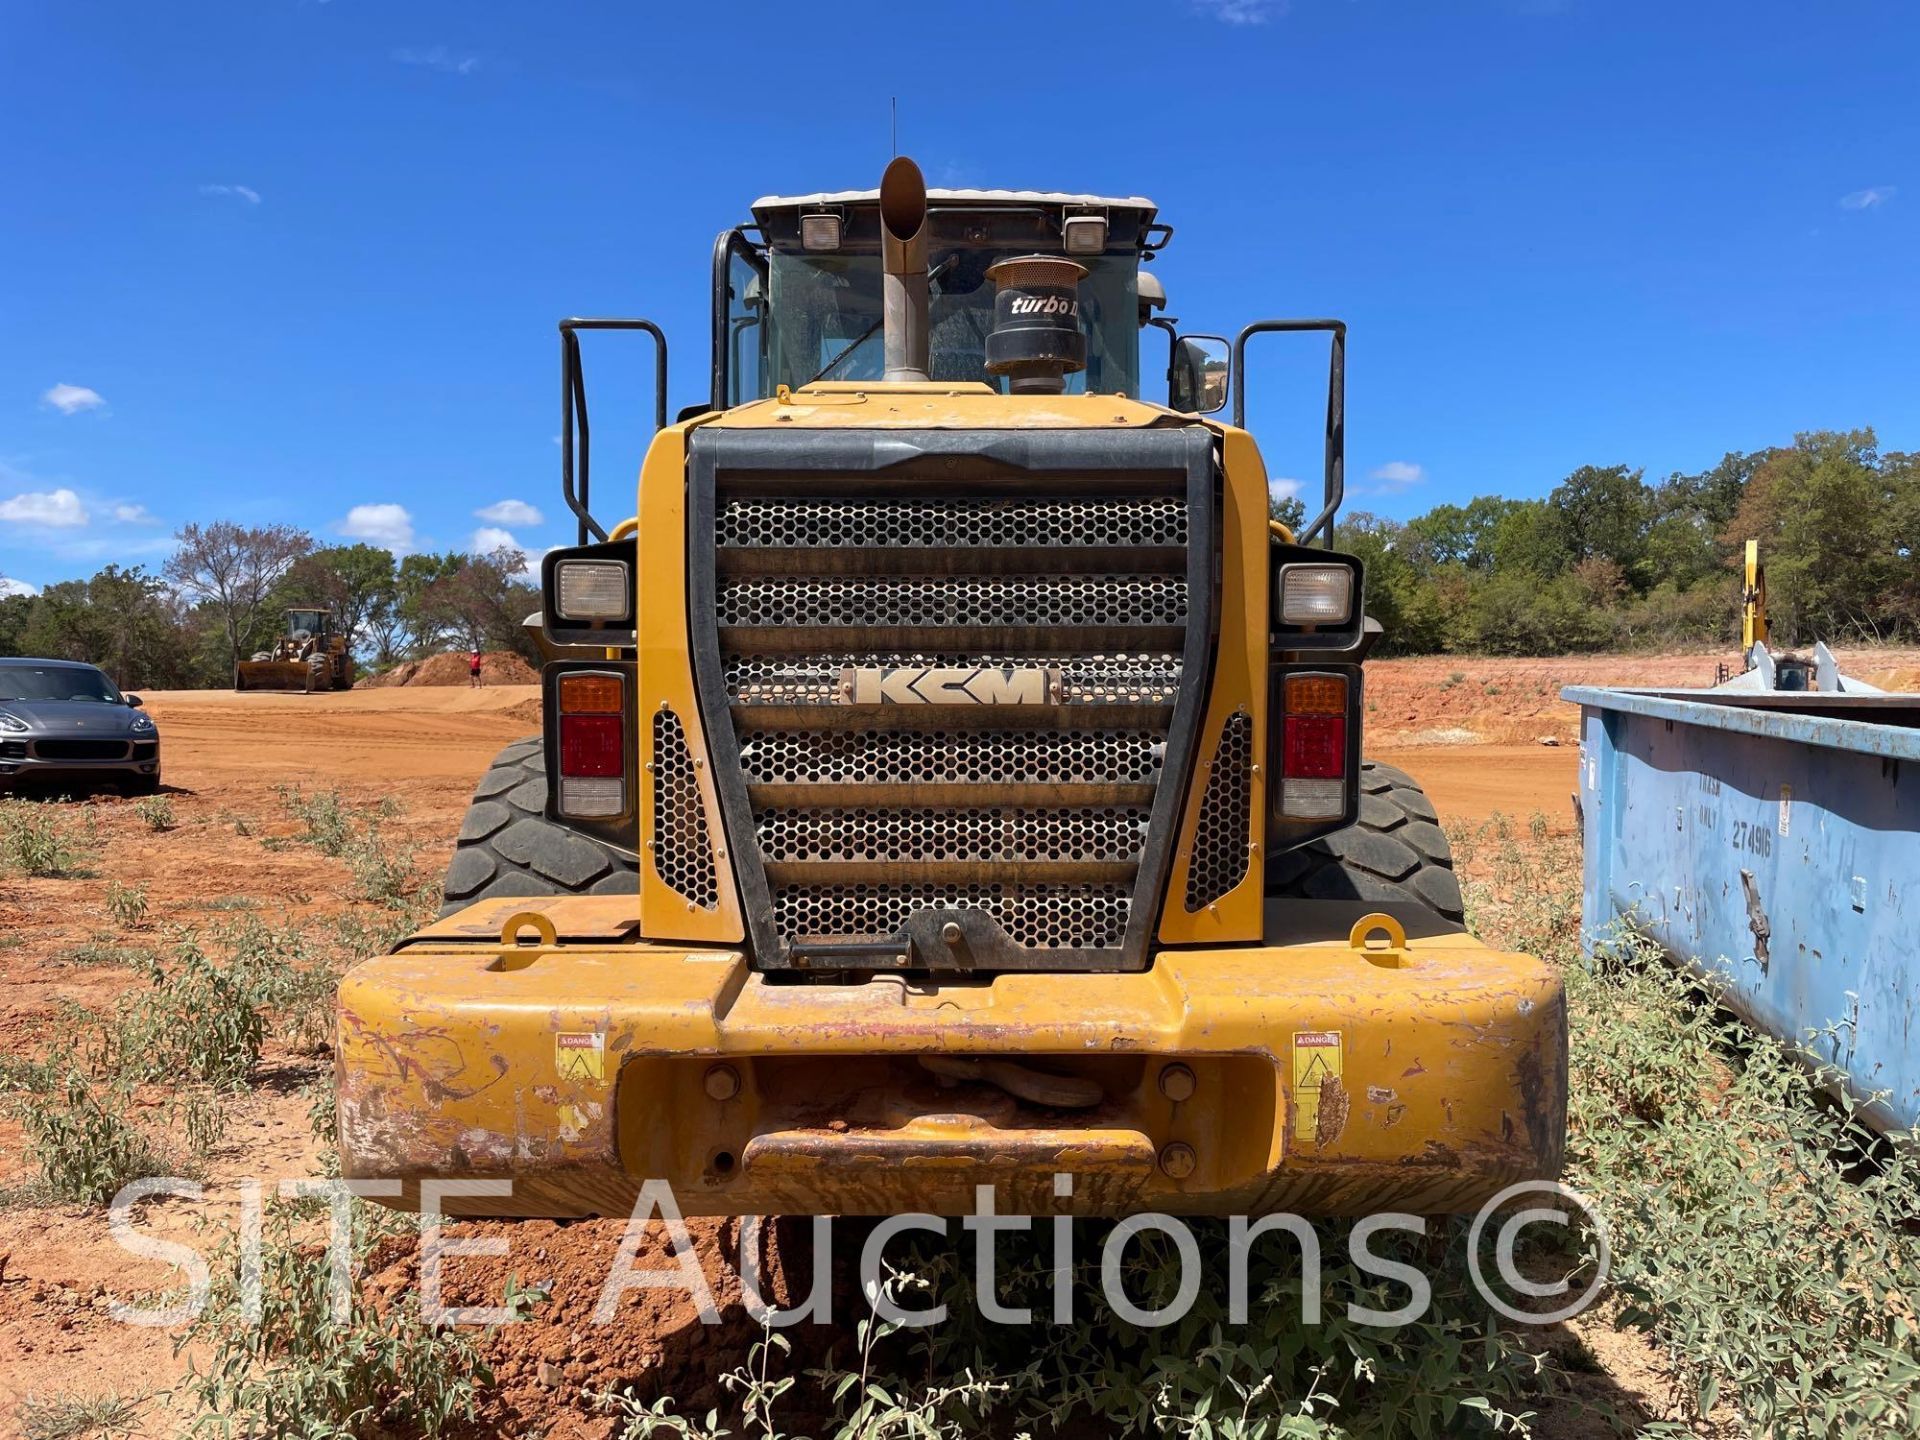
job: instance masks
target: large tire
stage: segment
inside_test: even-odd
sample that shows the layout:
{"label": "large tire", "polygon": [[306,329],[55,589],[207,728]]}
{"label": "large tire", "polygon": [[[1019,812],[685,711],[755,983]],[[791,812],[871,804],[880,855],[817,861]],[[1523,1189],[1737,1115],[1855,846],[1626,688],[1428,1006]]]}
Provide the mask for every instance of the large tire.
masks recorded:
{"label": "large tire", "polygon": [[544,816],[548,788],[541,737],[535,736],[511,744],[498,755],[478,785],[461,829],[443,889],[443,917],[482,899],[570,894],[637,894],[637,862]]}
{"label": "large tire", "polygon": [[1278,858],[1269,877],[1269,893],[1285,898],[1336,899],[1419,904],[1455,925],[1463,922],[1463,901],[1447,838],[1437,822],[1437,813],[1416,780],[1395,768],[1367,760],[1362,766],[1360,812],[1355,824]]}

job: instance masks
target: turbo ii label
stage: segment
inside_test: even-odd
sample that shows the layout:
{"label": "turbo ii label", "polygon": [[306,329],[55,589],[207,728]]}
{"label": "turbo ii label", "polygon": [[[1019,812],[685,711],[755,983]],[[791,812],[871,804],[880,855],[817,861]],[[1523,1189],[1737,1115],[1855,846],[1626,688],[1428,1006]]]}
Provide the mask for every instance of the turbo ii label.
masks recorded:
{"label": "turbo ii label", "polygon": [[1011,315],[1022,315],[1053,316],[1077,319],[1079,308],[1077,297],[1065,294],[1042,294],[1019,294],[1011,299],[1007,308]]}
{"label": "turbo ii label", "polygon": [[999,705],[1032,706],[1058,704],[1062,696],[1059,668],[986,667],[966,668],[914,667],[844,667],[836,693],[837,703],[852,705]]}

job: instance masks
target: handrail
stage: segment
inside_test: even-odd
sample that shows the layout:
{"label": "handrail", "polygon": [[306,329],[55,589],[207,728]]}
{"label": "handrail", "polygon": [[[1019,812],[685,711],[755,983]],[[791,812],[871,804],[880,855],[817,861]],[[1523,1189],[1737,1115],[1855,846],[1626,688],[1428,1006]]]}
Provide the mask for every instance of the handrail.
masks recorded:
{"label": "handrail", "polygon": [[1332,319],[1278,319],[1253,322],[1241,330],[1233,342],[1231,364],[1234,393],[1234,426],[1245,429],[1246,391],[1245,347],[1249,338],[1260,333],[1328,332],[1332,336],[1331,346],[1325,445],[1323,510],[1299,532],[1298,543],[1307,544],[1324,530],[1326,546],[1332,547],[1332,523],[1344,496],[1344,386],[1347,325],[1343,321]]}
{"label": "handrail", "polygon": [[[584,545],[591,539],[606,540],[607,533],[590,512],[590,431],[578,332],[584,330],[644,331],[654,339],[656,354],[655,395],[655,431],[667,425],[668,350],[665,336],[657,325],[644,319],[587,318],[575,317],[559,322],[562,352],[562,408],[561,451],[563,498],[578,520],[578,543]],[[576,488],[575,433],[578,427],[578,460]]]}

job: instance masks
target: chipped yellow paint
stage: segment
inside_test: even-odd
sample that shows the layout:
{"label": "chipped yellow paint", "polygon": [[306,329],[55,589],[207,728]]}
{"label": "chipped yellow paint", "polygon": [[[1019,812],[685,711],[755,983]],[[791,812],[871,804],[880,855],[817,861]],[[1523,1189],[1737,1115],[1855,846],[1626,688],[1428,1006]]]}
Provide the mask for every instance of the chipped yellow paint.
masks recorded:
{"label": "chipped yellow paint", "polygon": [[[967,1212],[974,1182],[1000,1184],[1002,1204],[1109,1214],[1144,1208],[1187,1213],[1469,1210],[1506,1184],[1559,1171],[1566,1087],[1563,995],[1557,972],[1529,957],[1492,950],[1464,933],[1414,929],[1403,965],[1379,966],[1346,941],[1364,906],[1294,901],[1272,920],[1274,932],[1331,939],[1166,951],[1144,973],[1001,973],[989,984],[876,978],[864,984],[791,986],[754,972],[741,950],[564,939],[603,922],[571,920],[564,897],[550,903],[561,945],[508,948],[494,940],[425,939],[354,968],[341,983],[338,1054],[340,1133],[345,1176],[407,1180],[450,1173],[512,1178],[512,1199],[482,1203],[490,1214],[625,1214],[645,1178],[668,1179],[688,1214]],[[915,1058],[927,1053],[1006,1058],[1098,1084],[1103,1100],[1084,1112],[1037,1111],[988,1082],[940,1087]],[[1310,1118],[1301,1116],[1301,1035],[1336,1034],[1340,1125],[1330,1125],[1326,1081]],[[555,1035],[604,1034],[604,1072],[555,1074]],[[1194,1093],[1176,1104],[1159,1090],[1159,1070],[1175,1059],[1194,1073]],[[1172,1179],[1154,1161],[1174,1141],[1196,1152],[1193,1173]],[[724,1062],[738,1083],[724,1101],[707,1088],[707,1071]],[[1075,1172],[1075,1195],[1061,1203],[1050,1190],[1055,1168]],[[1346,1106],[1348,1093],[1391,1095],[1392,1105]]]}

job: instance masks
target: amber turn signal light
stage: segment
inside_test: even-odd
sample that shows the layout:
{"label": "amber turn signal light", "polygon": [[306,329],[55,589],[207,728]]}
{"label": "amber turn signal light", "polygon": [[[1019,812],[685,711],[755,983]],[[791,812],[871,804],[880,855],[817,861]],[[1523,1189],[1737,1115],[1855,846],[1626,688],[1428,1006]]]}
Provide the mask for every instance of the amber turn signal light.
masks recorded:
{"label": "amber turn signal light", "polygon": [[571,674],[562,676],[559,681],[559,711],[564,714],[619,714],[623,708],[623,685],[617,677],[597,674]]}
{"label": "amber turn signal light", "polygon": [[1347,681],[1343,676],[1314,674],[1288,675],[1284,681],[1284,711],[1290,715],[1345,715],[1347,708]]}

